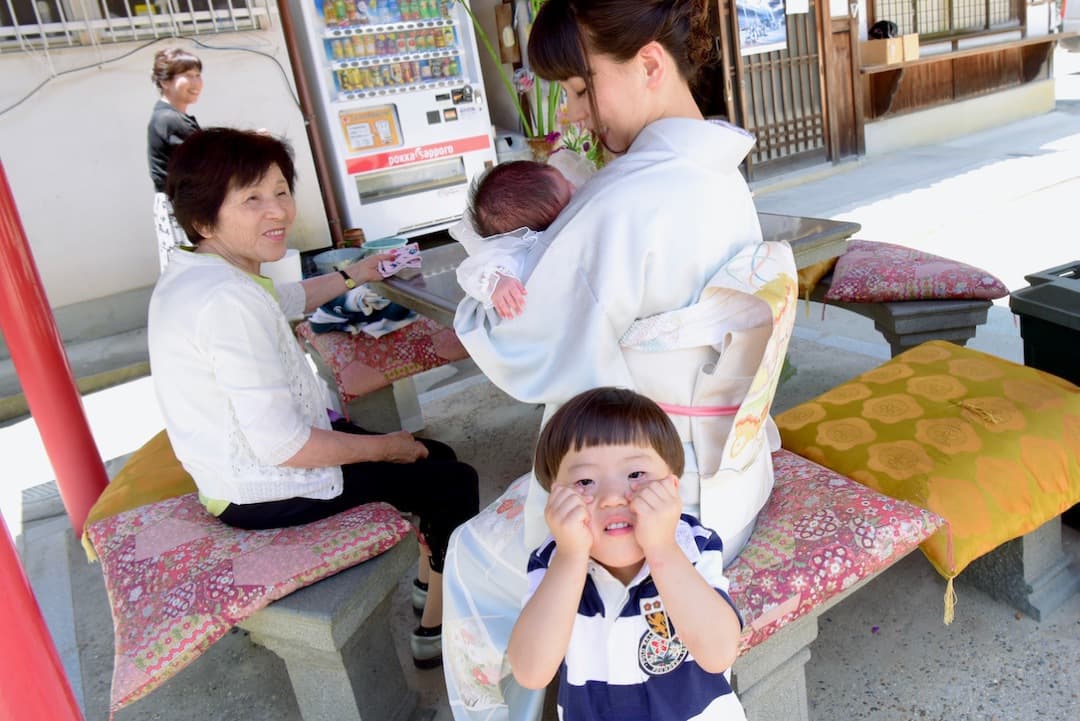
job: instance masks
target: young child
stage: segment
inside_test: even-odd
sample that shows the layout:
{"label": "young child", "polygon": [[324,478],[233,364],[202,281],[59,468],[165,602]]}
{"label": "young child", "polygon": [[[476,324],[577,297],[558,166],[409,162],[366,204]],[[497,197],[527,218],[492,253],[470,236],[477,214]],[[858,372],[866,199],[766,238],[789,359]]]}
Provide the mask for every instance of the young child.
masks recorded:
{"label": "young child", "polygon": [[457,273],[459,284],[471,296],[491,307],[504,319],[518,315],[524,307],[525,289],[521,281],[521,270],[526,255],[537,239],[539,233],[547,228],[569,202],[574,188],[561,171],[552,165],[531,161],[514,161],[496,165],[480,177],[471,190],[468,215],[477,233],[487,239],[481,245],[475,246],[469,257],[459,265]]}
{"label": "young child", "polygon": [[690,515],[682,515],[678,484],[684,461],[681,441],[669,418],[654,402],[632,391],[608,387],[591,390],[574,397],[554,414],[540,434],[535,459],[536,478],[550,494],[544,515],[552,536],[529,557],[529,591],[524,607],[512,631],[507,654],[516,680],[526,688],[543,689],[559,670],[558,704],[561,721],[599,718],[676,720],[746,719],[729,683],[728,672],[736,657],[742,621],[726,591],[720,538]]}

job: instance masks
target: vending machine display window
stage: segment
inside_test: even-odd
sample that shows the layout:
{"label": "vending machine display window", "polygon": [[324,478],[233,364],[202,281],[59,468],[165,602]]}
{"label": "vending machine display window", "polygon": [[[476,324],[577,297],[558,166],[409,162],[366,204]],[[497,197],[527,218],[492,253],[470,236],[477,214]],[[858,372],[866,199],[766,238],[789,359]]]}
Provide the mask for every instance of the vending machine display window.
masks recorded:
{"label": "vending machine display window", "polygon": [[447,160],[427,163],[410,167],[355,176],[356,186],[362,202],[368,203],[392,199],[467,183],[468,179],[463,158],[457,157]]}

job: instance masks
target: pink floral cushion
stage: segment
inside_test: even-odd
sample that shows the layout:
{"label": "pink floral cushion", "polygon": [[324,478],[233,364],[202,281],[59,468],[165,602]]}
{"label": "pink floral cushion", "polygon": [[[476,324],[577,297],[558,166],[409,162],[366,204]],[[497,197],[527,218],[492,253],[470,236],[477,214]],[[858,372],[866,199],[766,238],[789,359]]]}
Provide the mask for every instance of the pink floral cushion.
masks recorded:
{"label": "pink floral cushion", "polygon": [[942,299],[982,299],[989,300],[1004,297],[1009,291],[1000,280],[983,270],[967,264],[894,244],[854,239],[836,263],[830,287],[825,295],[826,300],[845,302],[881,302]]}
{"label": "pink floral cushion", "polygon": [[296,334],[314,348],[333,374],[343,403],[347,403],[360,396],[386,386],[402,378],[467,357],[467,353],[452,329],[441,326],[425,317],[377,339],[363,333],[354,335],[343,332],[315,333],[307,320],[296,326]]}
{"label": "pink floral cushion", "polygon": [[110,705],[112,713],[150,692],[197,658],[234,625],[287,594],[386,551],[413,530],[393,507],[382,503],[364,505],[311,524],[284,529],[245,531],[229,527],[206,512],[195,492],[146,505],[101,520],[86,529],[100,558],[114,623],[115,656]]}
{"label": "pink floral cushion", "polygon": [[785,450],[774,452],[775,486],[747,546],[726,571],[730,584],[729,592],[745,621],[740,653],[760,643],[783,626],[794,621],[831,598],[893,564],[915,548],[945,523],[938,515],[910,504],[884,496],[832,471]]}

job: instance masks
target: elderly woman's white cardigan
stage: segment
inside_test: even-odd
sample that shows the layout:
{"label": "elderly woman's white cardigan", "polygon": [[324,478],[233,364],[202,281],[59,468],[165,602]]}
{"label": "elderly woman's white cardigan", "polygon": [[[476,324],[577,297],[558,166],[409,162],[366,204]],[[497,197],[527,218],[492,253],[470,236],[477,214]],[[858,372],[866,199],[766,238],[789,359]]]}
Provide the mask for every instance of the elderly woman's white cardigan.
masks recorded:
{"label": "elderly woman's white cardigan", "polygon": [[330,429],[323,391],[285,319],[303,313],[304,288],[299,283],[277,286],[277,299],[248,275],[214,255],[176,251],[155,289],[149,306],[148,337],[152,377],[170,440],[177,456],[205,497],[243,504],[299,497],[330,499],[342,493],[342,474],[339,467],[300,469],[280,466],[307,443],[313,428]]}

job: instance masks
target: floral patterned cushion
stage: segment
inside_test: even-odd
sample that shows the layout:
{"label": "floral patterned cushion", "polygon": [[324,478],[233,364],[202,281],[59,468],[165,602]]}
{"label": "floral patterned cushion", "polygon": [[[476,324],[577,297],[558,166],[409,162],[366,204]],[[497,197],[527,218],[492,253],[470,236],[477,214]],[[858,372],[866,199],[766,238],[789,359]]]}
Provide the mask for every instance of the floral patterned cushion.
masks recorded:
{"label": "floral patterned cushion", "polygon": [[427,318],[421,318],[411,324],[377,339],[363,333],[354,335],[344,332],[314,333],[308,320],[297,325],[296,334],[312,346],[332,372],[343,404],[372,391],[385,387],[402,378],[467,357],[467,353],[452,329],[441,326]]}
{"label": "floral patterned cushion", "polygon": [[880,302],[939,299],[996,299],[1008,295],[1008,290],[1000,280],[985,271],[970,265],[899,245],[863,240],[851,240],[845,253],[837,260],[830,287],[824,296],[826,300],[845,302]]}
{"label": "floral patterned cushion", "polygon": [[86,529],[100,558],[114,623],[115,655],[110,706],[112,713],[150,692],[197,658],[234,625],[282,596],[388,550],[413,530],[393,507],[380,503],[361,506],[317,522],[298,527],[260,531],[243,531],[227,526],[206,512],[194,492],[142,506],[95,522]]}
{"label": "floral patterned cushion", "polygon": [[951,580],[973,560],[1005,542],[1034,530],[1080,500],[1080,388],[1055,376],[987,354],[941,341],[930,341],[901,354],[890,361],[777,416],[784,447],[828,467],[882,493],[936,512],[949,523],[921,546],[939,573]]}
{"label": "floral patterned cushion", "polygon": [[775,488],[760,515],[749,543],[726,571],[730,584],[729,593],[745,620],[740,652],[759,644],[780,629],[852,586],[890,566],[932,535],[944,522],[937,515],[902,501],[888,498],[819,465],[782,449],[774,454]]}

